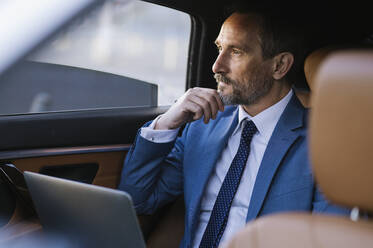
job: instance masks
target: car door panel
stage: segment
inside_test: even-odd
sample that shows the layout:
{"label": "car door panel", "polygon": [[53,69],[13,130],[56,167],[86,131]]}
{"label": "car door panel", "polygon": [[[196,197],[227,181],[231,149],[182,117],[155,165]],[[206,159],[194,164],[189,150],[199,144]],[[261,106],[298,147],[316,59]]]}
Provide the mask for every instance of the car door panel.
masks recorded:
{"label": "car door panel", "polygon": [[[98,165],[98,169],[92,183],[96,185],[112,188],[116,188],[119,182],[124,159],[137,132],[143,123],[152,119],[164,112],[167,107],[159,108],[152,108],[141,107],[137,108],[130,108],[88,111],[77,111],[42,114],[29,114],[13,116],[6,116],[0,119],[0,130],[7,130],[7,132],[0,131],[3,137],[1,141],[0,162],[14,164],[19,170],[37,172],[46,167],[50,168],[63,166],[88,165]],[[26,218],[18,201],[17,205],[8,224],[2,227],[0,233],[7,233],[6,238],[12,237],[16,239],[32,232],[39,232],[40,224],[38,220]],[[80,146],[71,144],[85,144]]]}
{"label": "car door panel", "polygon": [[82,165],[91,166],[98,165],[98,171],[93,180],[92,184],[103,186],[111,188],[116,188],[118,183],[124,159],[130,145],[118,145],[114,146],[84,147],[66,149],[62,148],[52,149],[44,149],[45,154],[51,153],[55,155],[43,155],[39,157],[23,158],[12,160],[10,162],[22,171],[28,171],[39,172],[47,166],[49,167],[60,167],[69,165],[73,167]]}

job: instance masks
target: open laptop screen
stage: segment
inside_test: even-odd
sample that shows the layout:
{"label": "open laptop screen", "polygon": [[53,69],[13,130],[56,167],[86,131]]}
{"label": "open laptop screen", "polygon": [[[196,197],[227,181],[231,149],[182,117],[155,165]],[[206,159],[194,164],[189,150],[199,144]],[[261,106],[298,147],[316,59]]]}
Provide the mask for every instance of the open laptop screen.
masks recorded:
{"label": "open laptop screen", "polygon": [[36,209],[43,227],[49,234],[55,235],[67,241],[70,247],[145,247],[145,243],[140,229],[130,196],[124,192],[107,188],[72,181],[38,174],[30,172],[25,172],[24,175]]}

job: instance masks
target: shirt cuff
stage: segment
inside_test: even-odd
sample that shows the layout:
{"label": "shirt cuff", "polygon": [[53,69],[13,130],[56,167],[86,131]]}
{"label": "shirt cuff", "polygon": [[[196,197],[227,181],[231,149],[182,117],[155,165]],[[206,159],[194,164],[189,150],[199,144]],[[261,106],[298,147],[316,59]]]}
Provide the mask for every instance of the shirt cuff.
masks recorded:
{"label": "shirt cuff", "polygon": [[161,115],[152,121],[152,123],[147,127],[145,127],[141,128],[140,133],[141,137],[142,137],[147,140],[156,143],[166,143],[171,142],[175,140],[178,134],[179,128],[175,129],[167,130],[154,130],[156,123],[161,116]]}

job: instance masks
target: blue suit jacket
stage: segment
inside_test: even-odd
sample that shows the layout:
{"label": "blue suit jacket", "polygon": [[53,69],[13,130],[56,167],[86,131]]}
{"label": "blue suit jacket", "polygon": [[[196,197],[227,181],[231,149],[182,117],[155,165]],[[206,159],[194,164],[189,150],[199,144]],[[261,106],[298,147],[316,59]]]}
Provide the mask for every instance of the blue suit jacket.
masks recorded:
{"label": "blue suit jacket", "polygon": [[[132,196],[137,212],[151,214],[159,207],[173,200],[180,194],[184,193],[186,214],[185,219],[185,232],[181,247],[189,247],[194,237],[194,232],[198,223],[201,198],[210,175],[238,122],[238,107],[225,107],[225,112],[218,114],[217,118],[206,124],[201,120],[186,125],[182,135],[175,142],[167,143],[154,143],[147,140],[138,135],[127,157],[123,168],[120,189],[128,192]],[[279,120],[270,139],[263,157],[254,186],[246,221],[250,221],[260,216],[272,213],[291,211],[302,211],[348,213],[347,211],[329,204],[315,186],[309,161],[308,153],[307,128],[307,112],[294,95]]]}

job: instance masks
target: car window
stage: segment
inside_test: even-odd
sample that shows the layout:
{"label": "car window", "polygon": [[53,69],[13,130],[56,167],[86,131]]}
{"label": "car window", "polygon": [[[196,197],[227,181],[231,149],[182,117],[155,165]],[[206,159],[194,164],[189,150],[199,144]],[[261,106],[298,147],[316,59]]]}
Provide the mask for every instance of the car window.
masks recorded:
{"label": "car window", "polygon": [[49,111],[58,111],[135,106],[151,106],[170,105],[185,91],[189,42],[191,27],[191,20],[188,14],[172,9],[141,1],[116,0],[106,2],[101,7],[96,9],[82,19],[75,20],[71,25],[30,55],[16,67],[11,70],[2,78],[0,86],[0,114],[35,113]]}

